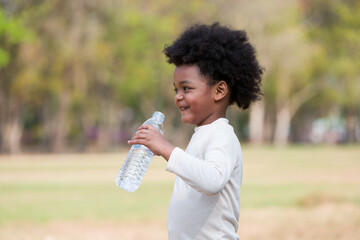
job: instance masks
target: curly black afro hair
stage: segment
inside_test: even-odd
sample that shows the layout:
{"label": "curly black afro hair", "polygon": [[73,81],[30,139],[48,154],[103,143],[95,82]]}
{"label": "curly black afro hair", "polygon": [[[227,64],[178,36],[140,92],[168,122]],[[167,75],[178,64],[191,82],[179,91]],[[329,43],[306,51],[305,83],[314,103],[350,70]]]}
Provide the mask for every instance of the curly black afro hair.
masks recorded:
{"label": "curly black afro hair", "polygon": [[242,109],[247,109],[251,102],[259,100],[262,94],[261,87],[261,80],[263,69],[259,64],[256,58],[256,52],[253,46],[249,42],[245,31],[239,30],[233,30],[229,27],[221,26],[218,22],[211,25],[196,24],[187,29],[182,35],[169,46],[165,46],[164,52],[167,57],[168,62],[177,66],[186,65],[196,65],[200,70],[201,74],[210,78],[209,85],[213,85],[222,80],[226,82],[230,91],[230,100],[229,104],[233,104],[236,102],[237,106]]}

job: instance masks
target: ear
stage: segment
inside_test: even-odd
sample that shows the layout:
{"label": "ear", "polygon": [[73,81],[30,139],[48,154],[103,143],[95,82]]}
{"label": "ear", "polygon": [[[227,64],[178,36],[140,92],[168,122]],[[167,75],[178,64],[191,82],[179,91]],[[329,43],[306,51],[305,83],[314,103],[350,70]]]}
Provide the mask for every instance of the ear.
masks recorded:
{"label": "ear", "polygon": [[228,86],[226,82],[222,80],[215,85],[214,90],[215,91],[214,100],[217,102],[225,98],[227,95],[229,91]]}

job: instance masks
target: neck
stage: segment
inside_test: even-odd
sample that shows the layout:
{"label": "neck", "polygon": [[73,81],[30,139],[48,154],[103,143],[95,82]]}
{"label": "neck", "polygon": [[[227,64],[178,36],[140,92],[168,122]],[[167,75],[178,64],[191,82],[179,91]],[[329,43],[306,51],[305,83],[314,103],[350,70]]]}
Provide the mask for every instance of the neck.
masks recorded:
{"label": "neck", "polygon": [[205,125],[210,124],[215,121],[221,118],[226,118],[226,112],[227,108],[220,108],[222,109],[218,109],[215,111],[210,115],[203,121],[201,123],[197,124],[198,127],[201,126]]}

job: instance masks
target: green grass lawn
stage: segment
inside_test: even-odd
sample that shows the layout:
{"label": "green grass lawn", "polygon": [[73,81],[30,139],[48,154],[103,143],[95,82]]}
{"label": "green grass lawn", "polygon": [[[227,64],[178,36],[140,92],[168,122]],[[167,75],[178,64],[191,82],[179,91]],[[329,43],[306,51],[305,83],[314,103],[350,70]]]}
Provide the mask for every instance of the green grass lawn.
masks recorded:
{"label": "green grass lawn", "polygon": [[[19,221],[24,222],[46,222],[54,220],[81,220],[88,219],[98,221],[114,220],[119,221],[150,221],[154,219],[165,219],[174,179],[173,175],[165,171],[165,162],[162,158],[153,160],[140,188],[135,193],[128,193],[117,187],[115,183],[115,176],[120,168],[125,154],[110,154],[40,155],[25,155],[17,157],[0,156],[0,224]],[[303,208],[326,202],[360,204],[360,146],[328,147],[296,146],[285,148],[243,146],[244,162],[244,173],[241,197],[241,209],[247,209],[270,208],[274,207],[287,208]]]}

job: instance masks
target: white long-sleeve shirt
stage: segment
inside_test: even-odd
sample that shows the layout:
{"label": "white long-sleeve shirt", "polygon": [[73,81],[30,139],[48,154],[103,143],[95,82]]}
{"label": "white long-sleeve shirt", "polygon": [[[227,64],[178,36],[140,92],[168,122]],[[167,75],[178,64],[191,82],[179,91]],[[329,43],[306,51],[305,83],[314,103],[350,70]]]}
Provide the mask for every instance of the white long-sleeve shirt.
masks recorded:
{"label": "white long-sleeve shirt", "polygon": [[240,205],[240,189],[242,178],[242,158],[241,147],[232,127],[225,118],[220,118],[212,123],[204,126],[197,127],[185,152],[179,148],[175,148],[171,154],[166,169],[171,172],[177,175],[172,196],[170,201],[167,219],[169,240],[219,240],[224,239],[228,240],[239,239],[237,234]]}

